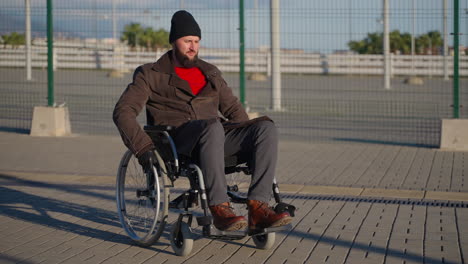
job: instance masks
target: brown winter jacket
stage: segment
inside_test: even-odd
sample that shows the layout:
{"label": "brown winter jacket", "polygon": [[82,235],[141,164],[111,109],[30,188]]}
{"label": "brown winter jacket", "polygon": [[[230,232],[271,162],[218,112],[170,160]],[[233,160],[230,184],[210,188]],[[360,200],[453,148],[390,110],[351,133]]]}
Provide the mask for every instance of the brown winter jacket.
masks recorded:
{"label": "brown winter jacket", "polygon": [[[215,66],[200,59],[197,65],[206,77],[207,84],[198,95],[194,95],[188,83],[176,75],[172,61],[172,51],[168,51],[156,62],[139,66],[134,72],[133,79],[121,96],[116,105],[113,114],[113,119],[122,137],[124,143],[137,157],[154,146],[151,140],[141,127],[136,118],[146,105],[148,125],[162,125],[180,127],[195,120],[214,120],[219,119],[218,111],[231,122],[238,123],[248,121],[248,115],[237,98],[233,95],[232,91],[227,85],[220,72]],[[198,140],[198,130],[193,129],[193,138]],[[183,135],[192,135],[189,131],[185,131]],[[188,150],[191,151],[191,145]]]}

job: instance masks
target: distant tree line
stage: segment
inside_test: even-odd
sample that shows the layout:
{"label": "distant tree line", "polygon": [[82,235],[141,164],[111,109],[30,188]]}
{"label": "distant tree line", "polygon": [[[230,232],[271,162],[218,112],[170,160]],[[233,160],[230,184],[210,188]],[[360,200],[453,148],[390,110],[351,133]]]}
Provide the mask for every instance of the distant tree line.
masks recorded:
{"label": "distant tree line", "polygon": [[[155,51],[159,49],[171,48],[168,39],[170,33],[163,29],[155,30],[150,27],[143,27],[138,23],[132,23],[125,26],[120,40],[126,42],[129,47],[134,50],[138,47],[142,48],[148,51]],[[442,53],[443,40],[440,31],[432,31],[415,37],[415,54],[427,54],[438,55]],[[383,54],[383,33],[378,32],[368,33],[364,39],[357,41],[352,41],[348,42],[348,47],[353,51],[360,54]],[[398,30],[395,30],[390,33],[390,52],[400,54],[411,54],[411,33],[402,33]],[[0,40],[0,44],[3,44],[4,48],[9,45],[15,48],[25,44],[25,35],[15,32],[1,36]]]}
{"label": "distant tree line", "polygon": [[[443,40],[439,31],[430,31],[428,33],[415,37],[415,54],[428,54],[437,55],[442,54]],[[365,39],[358,41],[352,41],[348,42],[348,45],[351,50],[361,54],[383,54],[383,32],[376,32],[374,33],[368,33]],[[402,33],[398,30],[395,30],[389,33],[390,41],[390,52],[398,54],[411,54],[411,33]]]}
{"label": "distant tree line", "polygon": [[169,34],[165,29],[160,29],[156,31],[150,27],[143,27],[138,23],[132,23],[125,26],[121,37],[121,41],[127,42],[127,45],[131,47],[134,51],[137,47],[141,47],[148,51],[155,51],[159,49],[169,48],[170,46],[168,39],[169,39]]}
{"label": "distant tree line", "polygon": [[3,45],[5,49],[7,45],[11,45],[13,48],[17,48],[21,45],[25,45],[26,41],[25,40],[25,36],[24,34],[20,34],[16,32],[12,32],[14,33],[2,35],[0,39],[0,40]]}

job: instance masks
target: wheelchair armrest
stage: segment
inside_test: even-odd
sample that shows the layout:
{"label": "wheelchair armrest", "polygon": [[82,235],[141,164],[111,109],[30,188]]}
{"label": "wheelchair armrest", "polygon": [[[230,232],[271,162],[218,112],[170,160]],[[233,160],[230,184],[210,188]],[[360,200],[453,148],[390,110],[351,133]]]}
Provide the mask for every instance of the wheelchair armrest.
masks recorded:
{"label": "wheelchair armrest", "polygon": [[148,125],[144,126],[144,131],[149,132],[157,132],[170,131],[174,129],[174,127],[173,126],[155,125]]}
{"label": "wheelchair armrest", "polygon": [[149,125],[144,126],[144,131],[149,135],[155,146],[162,158],[166,162],[172,162],[174,172],[178,172],[179,168],[179,160],[175,144],[173,140],[168,132],[174,129],[174,126],[169,126],[155,125],[153,126]]}

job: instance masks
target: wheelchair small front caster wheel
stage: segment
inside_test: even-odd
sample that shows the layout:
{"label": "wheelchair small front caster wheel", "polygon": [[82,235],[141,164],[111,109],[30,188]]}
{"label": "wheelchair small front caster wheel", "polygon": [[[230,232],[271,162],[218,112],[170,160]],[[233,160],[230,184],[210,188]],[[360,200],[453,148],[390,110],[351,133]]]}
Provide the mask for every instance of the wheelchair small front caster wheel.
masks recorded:
{"label": "wheelchair small front caster wheel", "polygon": [[193,242],[192,233],[190,228],[187,223],[183,222],[180,222],[180,225],[178,231],[177,228],[177,224],[176,222],[172,228],[171,235],[171,245],[176,255],[181,256],[186,256],[190,254],[192,250],[193,246]]}
{"label": "wheelchair small front caster wheel", "polygon": [[252,236],[254,243],[258,249],[265,249],[265,250],[269,249],[274,245],[275,241],[275,233],[271,232],[273,233],[269,233],[258,235]]}

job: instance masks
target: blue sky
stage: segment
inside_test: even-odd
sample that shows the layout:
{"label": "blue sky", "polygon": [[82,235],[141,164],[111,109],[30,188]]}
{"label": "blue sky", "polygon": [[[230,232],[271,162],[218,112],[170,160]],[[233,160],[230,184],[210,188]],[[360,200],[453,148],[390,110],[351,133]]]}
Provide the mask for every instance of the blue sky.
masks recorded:
{"label": "blue sky", "polygon": [[[368,32],[382,31],[382,0],[280,0],[281,42],[282,48],[301,49],[312,52],[327,53],[347,49],[347,41],[363,39]],[[183,8],[194,14],[202,29],[202,44],[208,47],[237,48],[239,40],[238,0],[114,0],[119,32],[127,23],[134,22],[157,29],[162,28],[169,30],[171,16],[177,10]],[[112,37],[112,0],[55,0],[54,8],[55,31],[62,35],[86,37]],[[269,46],[270,33],[270,0],[245,0],[246,48]],[[443,31],[442,0],[414,0],[415,7],[415,35],[421,34],[433,30]],[[24,30],[24,1],[14,0],[2,0],[0,5],[0,32],[19,31]],[[391,30],[397,29],[403,32],[411,32],[413,23],[412,0],[390,0],[390,20]],[[33,29],[38,36],[45,32],[45,1],[31,0],[32,7]],[[468,0],[460,0],[461,32],[465,33],[461,40],[461,44],[468,45],[467,31],[468,21],[466,11]],[[453,17],[452,6],[453,0],[448,0],[449,31],[452,32]]]}

